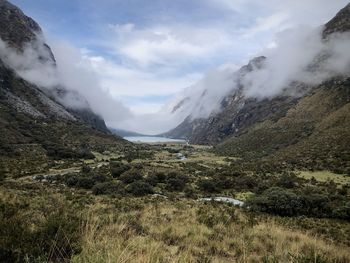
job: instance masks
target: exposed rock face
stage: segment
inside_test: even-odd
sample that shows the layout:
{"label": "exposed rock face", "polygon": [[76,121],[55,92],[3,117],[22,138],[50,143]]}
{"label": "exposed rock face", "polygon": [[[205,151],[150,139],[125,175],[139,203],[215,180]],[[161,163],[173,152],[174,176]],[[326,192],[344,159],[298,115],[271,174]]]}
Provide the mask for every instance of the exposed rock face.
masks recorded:
{"label": "exposed rock face", "polygon": [[[19,50],[23,50],[28,43],[32,43],[37,41],[42,38],[42,31],[40,27],[32,18],[28,17],[18,8],[12,4],[5,0],[0,0],[0,36],[2,40],[6,42],[9,46],[13,47]],[[53,54],[51,50],[44,42],[40,44],[42,44],[48,55],[41,59],[50,59],[54,64],[55,60]]]}
{"label": "exposed rock face", "polygon": [[[334,168],[340,165],[344,167],[350,167],[350,111],[350,89],[349,76],[339,76],[324,82],[320,85],[314,86],[308,86],[298,83],[292,83],[280,94],[274,98],[259,100],[252,98],[247,98],[244,94],[244,86],[240,84],[238,78],[238,87],[221,102],[221,112],[212,114],[209,118],[193,120],[189,115],[179,126],[165,134],[166,136],[189,139],[190,143],[209,144],[215,145],[216,152],[249,158],[274,158],[283,161],[291,161],[295,163],[307,161],[310,166],[316,166],[320,163],[324,164],[324,169]],[[331,33],[350,31],[350,3],[338,13],[336,17],[326,24],[323,34],[325,40]],[[253,60],[239,70],[238,74],[242,76],[256,67],[262,66],[267,58],[261,57]],[[320,53],[320,57],[311,67],[316,68],[328,58]]]}
{"label": "exposed rock face", "polygon": [[348,5],[338,12],[338,14],[331,20],[326,24],[323,33],[323,37],[325,38],[331,34],[336,32],[340,33],[350,31],[350,2]]}
{"label": "exposed rock face", "polygon": [[31,42],[37,40],[38,36],[42,34],[42,31],[39,25],[31,18],[26,16],[22,11],[12,4],[5,0],[0,0],[0,35],[2,39],[12,46],[17,48],[22,49],[26,43]]}

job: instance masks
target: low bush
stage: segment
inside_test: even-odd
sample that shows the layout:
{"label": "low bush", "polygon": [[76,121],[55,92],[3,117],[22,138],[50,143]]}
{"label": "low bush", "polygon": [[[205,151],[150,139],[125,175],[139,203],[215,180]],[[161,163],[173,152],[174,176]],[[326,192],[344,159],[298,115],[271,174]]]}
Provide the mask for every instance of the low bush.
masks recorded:
{"label": "low bush", "polygon": [[218,185],[217,181],[216,181],[213,179],[206,179],[198,182],[198,186],[201,190],[205,192],[210,193],[220,192],[221,190],[219,186]]}
{"label": "low bush", "polygon": [[124,172],[128,171],[131,167],[128,165],[121,162],[120,162],[112,161],[114,162],[110,162],[110,172],[113,178],[117,178],[121,176]]}
{"label": "low bush", "polygon": [[98,173],[92,172],[89,174],[84,174],[70,175],[66,176],[64,180],[68,187],[74,187],[86,189],[91,189],[95,184],[100,183],[106,182],[111,180],[110,178],[104,175]]}
{"label": "low bush", "polygon": [[122,195],[126,193],[124,188],[125,188],[124,184],[123,184],[119,182],[105,182],[103,183],[98,183],[93,186],[92,189],[93,194],[97,195],[108,194],[115,194]]}
{"label": "low bush", "polygon": [[135,181],[128,185],[127,188],[126,188],[129,193],[135,196],[143,196],[149,194],[153,194],[154,192],[152,186],[146,182],[142,181]]}
{"label": "low bush", "polygon": [[159,183],[163,183],[165,182],[167,177],[165,177],[167,176],[163,173],[158,172],[158,173],[151,174],[146,178],[146,182],[153,186],[155,186]]}
{"label": "low bush", "polygon": [[166,186],[167,190],[172,191],[183,191],[186,185],[189,180],[188,176],[180,174],[173,172],[172,172],[168,174],[166,181]]}
{"label": "low bush", "polygon": [[143,177],[138,171],[132,170],[130,170],[122,174],[119,178],[123,183],[128,184],[132,183],[136,181],[142,180],[143,178]]}
{"label": "low bush", "polygon": [[264,191],[262,194],[254,196],[246,202],[246,205],[250,210],[269,213],[282,216],[295,216],[304,215],[310,217],[317,217],[321,218],[323,217],[344,219],[349,220],[350,218],[350,203],[347,198],[348,197],[332,192],[328,192],[321,188],[308,186],[301,189],[295,190],[277,187],[272,187]]}
{"label": "low bush", "polygon": [[265,191],[261,195],[255,196],[248,200],[246,205],[252,210],[270,213],[283,216],[289,216],[298,215],[299,210],[302,205],[300,198],[292,191],[276,187],[272,187]]}

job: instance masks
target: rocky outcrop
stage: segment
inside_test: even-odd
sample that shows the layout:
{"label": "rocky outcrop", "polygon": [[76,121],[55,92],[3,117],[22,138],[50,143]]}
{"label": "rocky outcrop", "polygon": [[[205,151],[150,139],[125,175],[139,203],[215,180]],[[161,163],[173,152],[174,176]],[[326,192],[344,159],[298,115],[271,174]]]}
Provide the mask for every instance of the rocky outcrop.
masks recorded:
{"label": "rocky outcrop", "polygon": [[325,25],[325,27],[323,31],[323,38],[327,38],[330,35],[334,33],[341,33],[350,31],[350,3],[345,7],[339,11],[337,15]]}
{"label": "rocky outcrop", "polygon": [[[19,50],[23,50],[28,43],[32,43],[43,39],[42,31],[39,25],[31,18],[27,16],[18,8],[12,4],[5,0],[0,0],[0,38],[4,41],[10,46]],[[49,59],[55,62],[55,60],[52,52],[48,45],[43,42],[41,44],[47,52],[47,56],[41,58],[43,59]]]}

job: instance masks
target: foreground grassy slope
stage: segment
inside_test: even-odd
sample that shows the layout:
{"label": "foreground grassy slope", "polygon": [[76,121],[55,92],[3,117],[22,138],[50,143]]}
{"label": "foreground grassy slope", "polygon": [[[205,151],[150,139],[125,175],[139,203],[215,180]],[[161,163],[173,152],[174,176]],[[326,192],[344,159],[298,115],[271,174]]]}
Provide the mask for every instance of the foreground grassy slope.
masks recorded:
{"label": "foreground grassy slope", "polygon": [[[350,253],[347,246],[327,239],[323,236],[312,232],[316,222],[303,222],[312,228],[307,231],[289,220],[267,216],[261,216],[247,213],[240,209],[221,204],[205,204],[195,201],[179,199],[169,200],[161,198],[127,198],[93,197],[78,191],[72,192],[67,189],[46,187],[38,184],[18,184],[14,182],[9,182],[0,188],[0,226],[0,235],[15,235],[0,239],[0,257],[7,256],[8,262],[15,262],[10,259],[26,257],[33,262],[41,262],[70,260],[74,262],[273,262],[350,262]],[[14,254],[8,248],[19,245],[21,246]],[[350,228],[348,224],[342,223],[341,228]],[[7,228],[15,223],[16,228]],[[34,237],[36,242],[31,243]]]}

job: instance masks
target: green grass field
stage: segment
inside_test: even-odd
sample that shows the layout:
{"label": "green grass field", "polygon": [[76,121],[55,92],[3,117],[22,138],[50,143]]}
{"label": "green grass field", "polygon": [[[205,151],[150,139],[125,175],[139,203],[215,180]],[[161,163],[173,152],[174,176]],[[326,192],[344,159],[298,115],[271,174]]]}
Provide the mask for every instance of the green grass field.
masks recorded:
{"label": "green grass field", "polygon": [[350,184],[350,176],[337,174],[333,173],[329,171],[313,171],[315,172],[307,171],[300,171],[300,176],[306,179],[311,179],[313,176],[317,181],[324,182],[332,180],[337,184],[343,185],[348,184]]}

